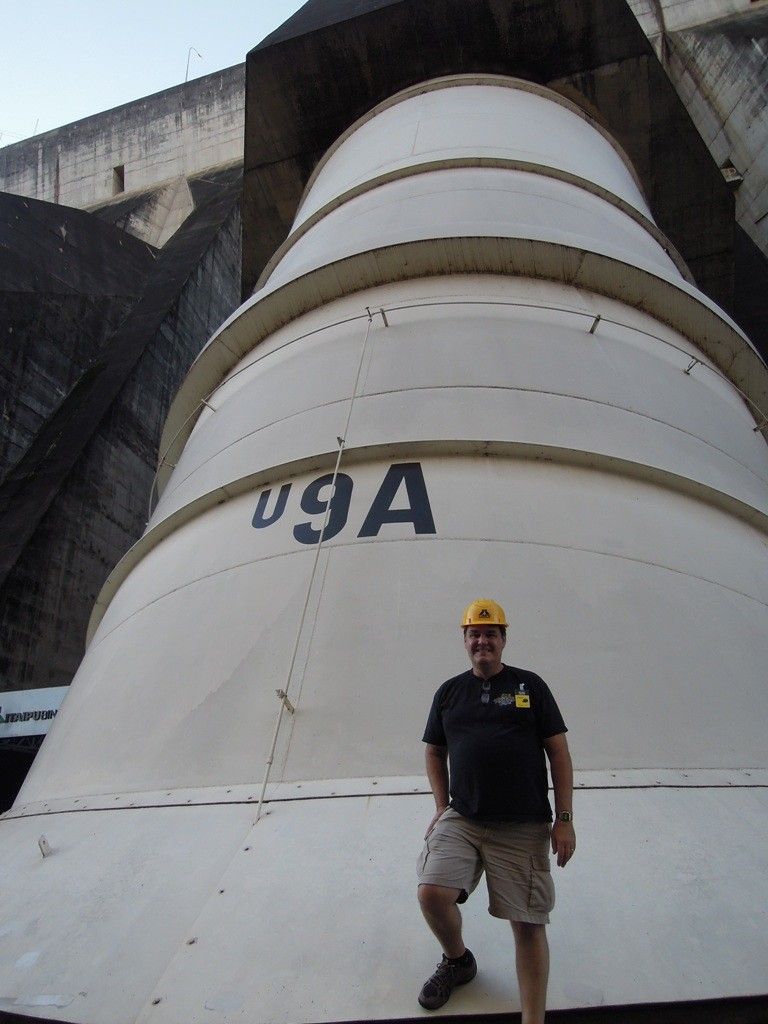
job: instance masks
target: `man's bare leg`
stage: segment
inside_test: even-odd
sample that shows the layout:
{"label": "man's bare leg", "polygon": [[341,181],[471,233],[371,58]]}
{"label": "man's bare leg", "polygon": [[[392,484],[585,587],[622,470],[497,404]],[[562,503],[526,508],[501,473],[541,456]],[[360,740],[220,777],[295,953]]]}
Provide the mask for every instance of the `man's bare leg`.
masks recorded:
{"label": "man's bare leg", "polygon": [[431,884],[421,884],[418,888],[418,898],[423,915],[428,925],[440,944],[446,956],[452,959],[460,957],[464,954],[466,948],[462,938],[462,916],[455,902],[462,890]]}
{"label": "man's bare leg", "polygon": [[545,925],[512,921],[516,952],[516,967],[521,1003],[522,1015],[521,1024],[544,1024],[549,965],[549,952]]}

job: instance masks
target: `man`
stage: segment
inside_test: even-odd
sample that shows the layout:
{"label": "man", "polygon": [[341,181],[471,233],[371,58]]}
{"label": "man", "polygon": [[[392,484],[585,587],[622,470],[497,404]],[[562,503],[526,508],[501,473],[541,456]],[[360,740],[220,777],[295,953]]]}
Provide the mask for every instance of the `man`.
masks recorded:
{"label": "man", "polygon": [[[549,845],[562,868],[576,849],[572,817],[572,768],[562,716],[546,684],[536,674],[501,664],[507,624],[503,609],[494,600],[480,599],[467,606],[463,619],[464,643],[472,669],[444,683],[435,695],[423,739],[426,744],[426,770],[436,805],[419,862],[419,901],[425,920],[443,948],[443,959],[418,996],[425,1009],[437,1009],[446,1002],[455,986],[473,980],[478,968],[462,937],[462,919],[457,904],[464,903],[485,870],[491,916],[509,919],[513,930],[523,1024],[544,1024],[549,958],[545,927],[554,902],[554,888],[549,871]],[[555,801],[555,825],[549,801],[545,751],[549,761]]]}

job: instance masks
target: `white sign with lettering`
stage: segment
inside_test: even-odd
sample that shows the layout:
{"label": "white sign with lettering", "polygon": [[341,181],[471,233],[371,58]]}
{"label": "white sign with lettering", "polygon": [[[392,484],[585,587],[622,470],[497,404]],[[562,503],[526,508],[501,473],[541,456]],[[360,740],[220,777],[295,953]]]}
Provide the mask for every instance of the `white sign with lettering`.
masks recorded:
{"label": "white sign with lettering", "polygon": [[7,738],[46,734],[69,688],[67,686],[0,692],[0,739]]}

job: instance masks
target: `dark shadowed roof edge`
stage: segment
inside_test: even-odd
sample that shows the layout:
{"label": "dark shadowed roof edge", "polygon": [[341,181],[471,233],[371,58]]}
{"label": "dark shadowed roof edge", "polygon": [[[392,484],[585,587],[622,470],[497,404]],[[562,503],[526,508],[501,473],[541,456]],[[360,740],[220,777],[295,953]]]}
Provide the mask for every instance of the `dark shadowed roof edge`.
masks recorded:
{"label": "dark shadowed roof edge", "polygon": [[255,46],[250,52],[255,52],[269,47],[357,17],[390,6],[395,6],[409,0],[308,0],[305,4],[291,17],[277,29]]}

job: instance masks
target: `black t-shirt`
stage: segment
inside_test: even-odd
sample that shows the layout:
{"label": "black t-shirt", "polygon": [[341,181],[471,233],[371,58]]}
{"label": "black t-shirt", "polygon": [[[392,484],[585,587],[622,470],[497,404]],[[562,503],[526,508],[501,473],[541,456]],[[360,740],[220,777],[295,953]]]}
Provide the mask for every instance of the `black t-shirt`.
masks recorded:
{"label": "black t-shirt", "polygon": [[567,731],[558,707],[548,687],[540,677],[526,670],[504,666],[486,685],[487,700],[483,700],[484,682],[470,670],[443,683],[435,694],[423,738],[424,742],[448,748],[451,805],[460,815],[477,820],[518,822],[551,821],[552,812],[548,797],[548,782],[543,743],[544,739]]}

